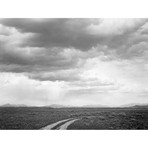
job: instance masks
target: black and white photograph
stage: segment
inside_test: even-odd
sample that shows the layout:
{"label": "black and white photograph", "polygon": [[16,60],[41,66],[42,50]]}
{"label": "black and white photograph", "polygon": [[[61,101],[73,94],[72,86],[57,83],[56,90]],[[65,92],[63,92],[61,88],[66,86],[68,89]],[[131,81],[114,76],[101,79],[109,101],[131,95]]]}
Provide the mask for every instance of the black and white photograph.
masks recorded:
{"label": "black and white photograph", "polygon": [[2,18],[0,21],[0,130],[91,130],[139,130],[148,129],[148,18]]}
{"label": "black and white photograph", "polygon": [[9,148],[90,148],[147,148],[148,126],[148,8],[147,10],[148,2],[145,0],[63,0],[12,0],[0,1],[0,104],[0,147]]}

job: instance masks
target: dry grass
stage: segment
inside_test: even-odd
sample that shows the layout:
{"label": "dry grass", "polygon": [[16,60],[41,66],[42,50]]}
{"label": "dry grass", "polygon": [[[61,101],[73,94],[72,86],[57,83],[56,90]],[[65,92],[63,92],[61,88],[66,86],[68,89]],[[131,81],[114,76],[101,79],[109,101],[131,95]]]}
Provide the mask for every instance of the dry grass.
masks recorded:
{"label": "dry grass", "polygon": [[69,129],[148,129],[148,110],[146,109],[118,109],[120,108],[114,109],[106,108],[102,109],[96,108],[64,108],[56,109],[41,107],[28,107],[30,108],[24,107],[13,108],[9,107],[1,107],[0,110],[0,129],[39,129],[43,127],[53,123],[64,119],[73,118],[79,118],[80,120],[76,122],[69,126]]}

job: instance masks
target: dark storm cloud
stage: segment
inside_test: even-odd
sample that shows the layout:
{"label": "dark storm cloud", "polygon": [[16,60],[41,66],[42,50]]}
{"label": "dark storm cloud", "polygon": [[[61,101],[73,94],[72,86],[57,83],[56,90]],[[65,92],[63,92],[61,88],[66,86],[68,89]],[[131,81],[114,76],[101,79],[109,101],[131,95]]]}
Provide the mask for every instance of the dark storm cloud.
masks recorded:
{"label": "dark storm cloud", "polygon": [[98,25],[98,27],[101,23],[102,22],[96,19],[43,19],[39,20],[33,19],[4,19],[0,22],[4,25],[17,28],[19,31],[24,32],[29,32],[34,33],[34,35],[31,39],[27,40],[24,44],[24,46],[46,47],[62,47],[66,48],[71,47],[82,50],[87,50],[92,48],[90,47],[94,47],[98,44],[102,44],[102,45],[106,44],[112,48],[117,48],[126,43],[128,43],[129,35],[130,35],[141,27],[145,22],[144,20],[133,27],[133,28],[125,30],[122,34],[118,34],[114,35],[115,34],[110,34],[105,36],[101,34],[94,34],[87,30],[92,24],[94,25]]}
{"label": "dark storm cloud", "polygon": [[[10,27],[14,27],[20,31],[24,33],[33,33],[33,36],[24,42],[22,46],[40,47],[49,48],[57,47],[64,48],[72,48],[72,47],[76,49],[86,51],[92,48],[92,47],[96,47],[98,44],[103,45],[107,45],[109,50],[113,48],[118,55],[125,53],[132,44],[137,44],[140,39],[143,40],[143,37],[140,33],[138,36],[139,39],[137,39],[134,33],[142,27],[145,26],[147,20],[145,19],[140,19],[143,21],[137,22],[136,21],[134,26],[131,21],[132,26],[134,27],[130,27],[130,23],[129,23],[127,28],[125,23],[121,29],[119,25],[119,27],[113,24],[111,24],[110,29],[109,31],[108,29],[108,34],[102,34],[109,28],[106,28],[106,24],[102,21],[98,19],[5,19],[1,20],[2,24]],[[95,33],[91,32],[92,28],[89,32],[88,28],[92,27],[92,25],[97,26],[99,29],[99,26],[104,26],[101,31],[102,32]],[[110,30],[114,30],[114,32],[110,33],[111,32]],[[148,37],[144,37],[147,38],[144,40],[148,40]],[[126,29],[123,29],[124,27],[125,26]],[[117,28],[118,29],[113,29],[113,28]],[[51,53],[50,50],[49,53]],[[128,23],[128,18],[127,21]]]}
{"label": "dark storm cloud", "polygon": [[100,39],[94,35],[88,35],[85,29],[90,23],[88,19],[41,19],[41,22],[40,20],[30,19],[5,19],[1,21],[2,24],[10,27],[14,27],[18,29],[22,32],[29,32],[34,33],[34,37],[33,38],[28,40],[24,45],[30,46],[45,47],[73,47],[84,50],[89,49],[93,46],[97,45],[101,38]]}
{"label": "dark storm cloud", "polygon": [[51,71],[63,69],[68,69],[76,66],[78,61],[76,59],[72,59],[68,60],[64,57],[57,53],[56,55],[52,55],[52,51],[50,55],[48,54],[50,53],[41,55],[39,54],[36,55],[36,54],[32,56],[33,55],[26,55],[22,53],[18,52],[14,52],[14,50],[6,52],[1,50],[0,55],[0,65],[1,63],[0,71],[14,72],[18,73],[23,72],[38,72]]}
{"label": "dark storm cloud", "polygon": [[[105,26],[109,25],[98,19],[2,19],[0,22],[4,27],[8,27],[7,30],[7,34],[5,37],[5,31],[0,38],[0,65],[1,63],[0,71],[12,72],[21,73],[30,73],[45,72],[59,70],[64,70],[74,68],[76,67],[80,59],[84,59],[91,58],[98,56],[99,57],[103,52],[104,56],[110,57],[109,60],[117,58],[122,58],[124,59],[141,56],[146,50],[148,46],[146,43],[140,43],[148,41],[148,37],[146,34],[147,26],[146,20],[142,19],[140,22],[130,25],[125,24],[121,25],[121,27],[116,24],[115,25],[111,23],[111,26],[107,27]],[[76,74],[72,74],[71,76],[63,74],[54,76],[47,75],[41,74],[34,74],[31,78],[42,80],[58,80],[71,81],[79,79],[73,76]],[[18,37],[18,33],[22,36],[28,34],[32,34],[22,39],[21,43],[15,45],[10,43],[21,39],[19,37],[13,40],[14,30],[16,30],[16,34]],[[64,55],[67,48],[69,48],[69,51],[76,50],[73,52],[68,52],[66,56]],[[99,28],[103,26],[103,30]],[[92,49],[96,49],[95,53]],[[91,31],[93,30],[95,25],[95,30]],[[121,24],[119,21],[119,25]]]}

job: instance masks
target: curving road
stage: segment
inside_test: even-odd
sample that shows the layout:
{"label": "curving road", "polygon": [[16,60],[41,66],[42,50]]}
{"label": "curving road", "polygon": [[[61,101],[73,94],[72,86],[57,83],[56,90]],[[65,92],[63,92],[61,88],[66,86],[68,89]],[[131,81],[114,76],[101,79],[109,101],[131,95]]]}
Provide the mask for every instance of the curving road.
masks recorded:
{"label": "curving road", "polygon": [[49,125],[40,129],[45,130],[50,130],[54,129],[59,130],[66,130],[68,127],[69,126],[76,121],[80,119],[76,119],[70,118],[71,119],[67,119],[59,121],[55,123]]}
{"label": "curving road", "polygon": [[65,123],[56,129],[60,130],[64,130],[68,128],[68,126],[75,122],[76,121],[80,119],[74,119]]}

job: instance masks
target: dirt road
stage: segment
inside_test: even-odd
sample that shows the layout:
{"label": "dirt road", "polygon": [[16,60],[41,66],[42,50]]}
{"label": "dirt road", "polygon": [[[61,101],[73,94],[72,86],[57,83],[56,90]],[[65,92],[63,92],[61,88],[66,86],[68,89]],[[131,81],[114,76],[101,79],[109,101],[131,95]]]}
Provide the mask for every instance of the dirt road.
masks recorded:
{"label": "dirt road", "polygon": [[45,130],[54,130],[52,129],[59,130],[66,130],[68,127],[69,126],[76,121],[80,119],[75,119],[69,118],[71,119],[67,119],[59,121],[55,123],[49,125],[40,129]]}
{"label": "dirt road", "polygon": [[70,125],[76,121],[80,119],[74,119],[72,120],[71,120],[65,123],[56,129],[60,130],[64,130],[67,129],[69,125]]}

